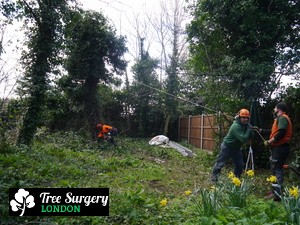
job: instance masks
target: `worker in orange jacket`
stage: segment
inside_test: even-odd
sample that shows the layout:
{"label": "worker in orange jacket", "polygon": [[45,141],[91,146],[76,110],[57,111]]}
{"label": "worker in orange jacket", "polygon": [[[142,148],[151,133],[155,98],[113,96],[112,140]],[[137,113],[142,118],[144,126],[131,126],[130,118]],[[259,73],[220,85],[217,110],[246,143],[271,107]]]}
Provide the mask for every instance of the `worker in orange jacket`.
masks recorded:
{"label": "worker in orange jacket", "polygon": [[96,126],[99,131],[98,136],[98,141],[102,141],[103,140],[114,144],[114,140],[113,136],[117,134],[117,128],[113,127],[112,126],[99,123]]}
{"label": "worker in orange jacket", "polygon": [[[272,175],[276,176],[276,182],[272,184],[272,191],[269,195],[264,198],[268,199],[281,200],[282,194],[284,176],[283,169],[285,163],[289,155],[290,149],[290,142],[292,138],[292,123],[290,119],[286,113],[287,109],[287,103],[281,102],[276,105],[274,109],[274,113],[275,117],[274,122],[272,126],[271,132],[269,140],[264,141],[264,145],[270,147],[271,152],[271,156],[270,161],[271,165]],[[258,131],[265,133],[266,130],[261,129]]]}

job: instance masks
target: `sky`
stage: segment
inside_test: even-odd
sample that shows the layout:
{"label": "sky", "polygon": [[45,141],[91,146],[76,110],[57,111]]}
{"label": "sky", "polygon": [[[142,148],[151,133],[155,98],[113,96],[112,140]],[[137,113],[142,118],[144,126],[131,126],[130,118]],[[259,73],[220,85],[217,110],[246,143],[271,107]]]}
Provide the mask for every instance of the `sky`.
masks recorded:
{"label": "sky", "polygon": [[[129,54],[132,57],[127,56],[131,61],[133,56],[135,58],[137,53],[136,33],[136,21],[143,23],[143,21],[147,19],[147,16],[154,15],[160,7],[160,2],[163,0],[99,0],[79,0],[79,1],[84,9],[92,10],[96,11],[101,12],[108,18],[109,18],[116,29],[118,35],[122,35],[127,37],[127,44],[129,48]],[[142,23],[138,26],[144,26]],[[141,30],[144,28],[140,28]],[[150,49],[150,51],[154,49]]]}
{"label": "sky", "polygon": [[[20,71],[19,73],[20,65],[19,61],[20,55],[20,51],[18,51],[22,46],[20,42],[23,38],[22,32],[20,32],[21,22],[16,22],[12,27],[12,25],[5,27],[1,27],[2,34],[0,36],[2,36],[2,43],[4,51],[1,53],[0,62],[0,96],[5,98],[9,96],[13,95],[13,89],[16,88],[16,81],[20,76]],[[1,22],[1,17],[0,20]]]}

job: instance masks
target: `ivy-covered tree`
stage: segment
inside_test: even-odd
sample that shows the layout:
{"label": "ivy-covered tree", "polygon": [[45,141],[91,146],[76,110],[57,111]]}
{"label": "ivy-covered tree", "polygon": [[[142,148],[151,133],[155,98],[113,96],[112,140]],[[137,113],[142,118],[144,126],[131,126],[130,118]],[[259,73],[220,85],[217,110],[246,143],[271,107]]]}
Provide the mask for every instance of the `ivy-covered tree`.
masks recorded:
{"label": "ivy-covered tree", "polygon": [[60,46],[62,34],[62,19],[68,10],[68,5],[66,0],[41,0],[37,1],[17,1],[15,5],[11,5],[21,10],[18,16],[23,15],[24,17],[25,24],[29,24],[27,33],[27,47],[28,51],[24,52],[22,57],[22,61],[25,71],[23,82],[20,88],[28,97],[27,108],[19,134],[17,142],[20,144],[30,144],[32,140],[36,130],[42,119],[41,115],[45,101],[46,93],[49,83],[49,75],[57,63],[57,56],[60,49]]}
{"label": "ivy-covered tree", "polygon": [[159,83],[155,69],[158,65],[158,61],[151,58],[148,52],[145,51],[143,45],[143,39],[141,39],[140,46],[140,57],[138,61],[133,65],[132,69],[134,76],[134,80],[131,89],[132,98],[131,99],[131,105],[133,109],[135,117],[135,125],[138,136],[143,137],[147,137],[154,134],[160,130],[163,122],[158,120],[163,119],[159,112],[162,108],[161,106],[158,88],[159,88]]}
{"label": "ivy-covered tree", "polygon": [[68,73],[60,82],[62,88],[67,94],[69,98],[73,100],[73,104],[79,108],[78,115],[82,118],[83,125],[87,125],[87,129],[93,134],[95,125],[102,119],[101,112],[102,107],[98,92],[100,82],[109,83],[114,83],[113,74],[122,74],[126,67],[126,61],[122,58],[127,49],[125,45],[125,37],[116,35],[116,31],[109,23],[108,19],[104,17],[101,13],[89,11],[81,11],[79,12],[74,12],[67,26],[66,33],[66,46],[67,50],[65,63],[65,67]]}
{"label": "ivy-covered tree", "polygon": [[170,65],[167,68],[166,90],[168,94],[166,95],[165,96],[165,108],[166,106],[165,115],[165,121],[163,133],[164,135],[168,135],[169,125],[170,122],[175,122],[173,121],[177,119],[178,114],[177,112],[178,100],[176,97],[179,91],[179,77],[178,79],[179,65],[178,42],[178,30],[176,29],[174,30],[173,49]]}

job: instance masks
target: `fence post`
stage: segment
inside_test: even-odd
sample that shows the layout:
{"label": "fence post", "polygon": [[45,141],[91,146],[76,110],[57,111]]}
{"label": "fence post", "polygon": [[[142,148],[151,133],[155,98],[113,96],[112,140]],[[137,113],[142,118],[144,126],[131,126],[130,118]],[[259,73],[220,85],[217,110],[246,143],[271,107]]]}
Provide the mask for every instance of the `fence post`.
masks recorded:
{"label": "fence post", "polygon": [[191,115],[189,115],[188,126],[188,143],[190,143],[190,136],[191,122]]}
{"label": "fence post", "polygon": [[178,122],[178,140],[179,142],[181,138],[180,134],[181,128],[181,117],[180,115]]}
{"label": "fence post", "polygon": [[203,149],[203,139],[204,133],[203,135],[204,129],[204,116],[202,113],[201,118],[201,125],[200,130],[201,128],[200,135],[200,148]]}

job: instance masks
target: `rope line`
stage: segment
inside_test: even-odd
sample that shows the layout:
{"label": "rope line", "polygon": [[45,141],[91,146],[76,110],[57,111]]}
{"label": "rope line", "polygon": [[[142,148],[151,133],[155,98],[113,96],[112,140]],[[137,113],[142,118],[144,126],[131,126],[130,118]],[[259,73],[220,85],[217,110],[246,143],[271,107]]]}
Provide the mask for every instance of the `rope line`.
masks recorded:
{"label": "rope line", "polygon": [[[137,81],[134,81],[137,83],[144,86],[149,88],[160,92],[175,98],[192,104],[203,108],[213,112],[222,114],[228,116],[232,118],[234,118],[233,116],[227,115],[224,113],[220,113],[220,112],[209,108],[202,105],[200,105],[197,103],[187,99],[174,95],[162,90],[153,87]],[[255,130],[262,140],[265,141],[265,140],[258,130]],[[251,147],[251,144],[250,145]]]}
{"label": "rope line", "polygon": [[[220,112],[215,110],[204,106],[190,100],[177,96],[162,90],[153,87],[137,81],[134,81],[137,83],[149,88],[160,92],[170,96],[178,99],[192,104],[203,108],[207,110],[211,111],[215,113],[219,113]],[[229,116],[224,113],[220,113],[227,116]]]}
{"label": "rope line", "polygon": [[264,141],[266,141],[262,135],[261,135],[259,131],[255,129],[256,133],[259,134],[260,138]]}

